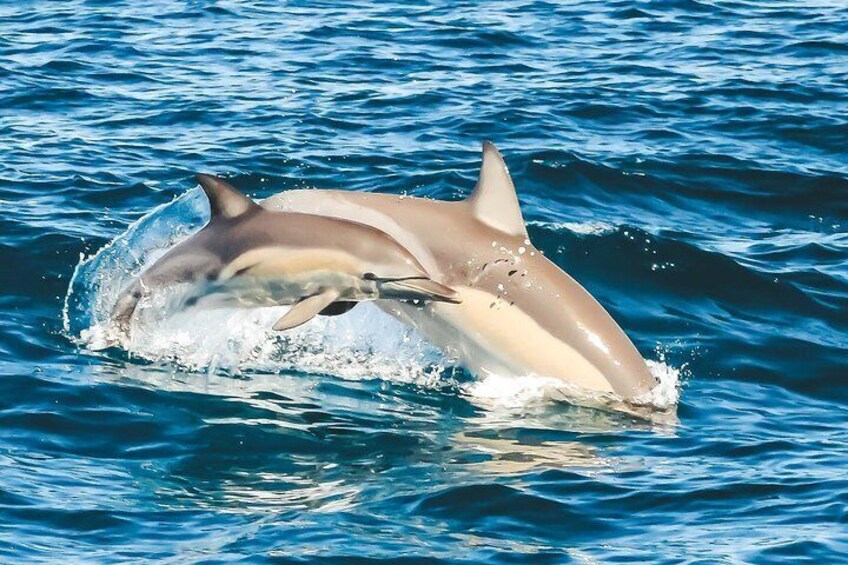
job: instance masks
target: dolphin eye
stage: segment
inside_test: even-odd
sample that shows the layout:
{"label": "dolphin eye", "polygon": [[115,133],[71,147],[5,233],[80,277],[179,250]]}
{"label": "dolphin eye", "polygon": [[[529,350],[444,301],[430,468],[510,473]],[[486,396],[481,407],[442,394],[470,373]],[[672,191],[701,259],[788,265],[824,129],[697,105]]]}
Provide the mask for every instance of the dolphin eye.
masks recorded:
{"label": "dolphin eye", "polygon": [[377,279],[377,276],[373,273],[371,272],[367,272],[362,275],[362,279],[372,281]]}
{"label": "dolphin eye", "polygon": [[236,271],[233,276],[235,277],[243,275],[247,273],[252,267],[252,265],[250,266],[244,267]]}

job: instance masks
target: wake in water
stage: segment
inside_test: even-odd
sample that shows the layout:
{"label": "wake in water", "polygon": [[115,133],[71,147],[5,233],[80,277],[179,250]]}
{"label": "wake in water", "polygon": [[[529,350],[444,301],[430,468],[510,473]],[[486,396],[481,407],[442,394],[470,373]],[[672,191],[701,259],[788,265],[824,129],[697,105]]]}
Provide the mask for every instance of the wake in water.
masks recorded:
{"label": "wake in water", "polygon": [[[121,346],[133,356],[152,362],[169,362],[191,371],[264,372],[295,371],[324,374],[350,379],[376,378],[430,387],[453,386],[457,384],[444,373],[456,363],[425,341],[412,329],[368,302],[341,316],[318,317],[307,324],[284,333],[271,330],[273,323],[290,307],[281,306],[254,309],[200,306],[183,307],[186,288],[177,287],[142,301],[137,310],[129,337],[120,339]],[[102,349],[117,340],[110,328],[110,314],[120,292],[150,264],[203,224],[209,211],[200,190],[195,189],[145,215],[114,241],[89,258],[82,258],[74,273],[65,303],[64,316],[65,331],[77,342],[92,350]],[[604,406],[617,399],[597,397],[553,378],[488,374],[461,386],[475,403],[494,408],[513,408],[555,401]],[[650,369],[660,384],[637,403],[655,410],[669,410],[675,406],[679,395],[679,371],[665,364],[649,361]],[[576,230],[586,234],[595,232],[595,225]]]}

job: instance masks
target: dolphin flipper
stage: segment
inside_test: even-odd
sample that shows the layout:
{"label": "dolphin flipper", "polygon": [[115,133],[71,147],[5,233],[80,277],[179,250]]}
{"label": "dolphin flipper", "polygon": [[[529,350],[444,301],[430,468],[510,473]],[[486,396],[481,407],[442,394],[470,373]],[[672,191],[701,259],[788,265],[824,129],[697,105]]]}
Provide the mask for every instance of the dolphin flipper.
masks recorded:
{"label": "dolphin flipper", "polygon": [[321,293],[304,299],[298,302],[272,326],[275,331],[284,331],[301,325],[307,322],[313,318],[335,301],[340,295],[339,291],[335,289],[328,289]]}

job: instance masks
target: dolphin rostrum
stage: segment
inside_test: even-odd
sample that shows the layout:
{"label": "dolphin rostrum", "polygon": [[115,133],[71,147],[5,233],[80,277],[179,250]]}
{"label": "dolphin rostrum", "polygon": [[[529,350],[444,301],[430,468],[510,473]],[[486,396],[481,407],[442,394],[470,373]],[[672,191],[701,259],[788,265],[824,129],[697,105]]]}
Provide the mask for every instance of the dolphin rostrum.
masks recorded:
{"label": "dolphin rostrum", "polygon": [[172,249],[134,280],[120,295],[112,312],[112,322],[122,334],[128,334],[131,318],[141,299],[159,289],[181,283],[193,283],[201,296],[213,294],[237,299],[242,306],[293,305],[273,326],[275,330],[286,330],[302,324],[319,314],[332,315],[343,313],[360,301],[386,298],[411,300],[456,302],[458,298],[453,290],[432,280],[419,261],[390,236],[374,227],[353,221],[303,213],[270,211],[260,206],[224,181],[207,175],[198,175],[197,179],[209,200],[210,220],[202,229]]}
{"label": "dolphin rostrum", "polygon": [[484,142],[482,166],[476,188],[468,199],[460,201],[440,201],[397,195],[313,189],[284,191],[261,202],[268,210],[300,212],[366,223],[386,233],[411,252],[434,279],[458,292],[456,303],[432,302],[421,309],[397,302],[384,302],[380,307],[416,328],[433,344],[441,347],[475,374],[500,373],[553,377],[580,388],[637,402],[657,384],[642,356],[612,317],[583,287],[540,253],[530,242],[511,177],[500,153],[492,143]]}

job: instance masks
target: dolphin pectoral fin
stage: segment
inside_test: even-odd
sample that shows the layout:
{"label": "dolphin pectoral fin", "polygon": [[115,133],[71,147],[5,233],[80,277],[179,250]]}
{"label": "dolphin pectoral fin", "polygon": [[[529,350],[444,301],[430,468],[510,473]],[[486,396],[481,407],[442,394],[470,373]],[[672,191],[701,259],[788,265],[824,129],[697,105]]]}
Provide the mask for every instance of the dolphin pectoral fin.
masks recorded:
{"label": "dolphin pectoral fin", "polygon": [[423,278],[411,278],[385,281],[380,283],[379,287],[380,297],[385,298],[414,299],[455,303],[460,303],[458,293],[451,288],[430,279]]}
{"label": "dolphin pectoral fin", "polygon": [[273,329],[276,331],[284,331],[301,325],[309,321],[334,302],[339,296],[339,291],[334,289],[329,289],[321,293],[304,299],[293,305],[289,311],[285,314],[274,324]]}
{"label": "dolphin pectoral fin", "polygon": [[337,316],[346,313],[355,307],[359,302],[347,301],[339,301],[331,304],[319,312],[319,315],[324,316]]}

